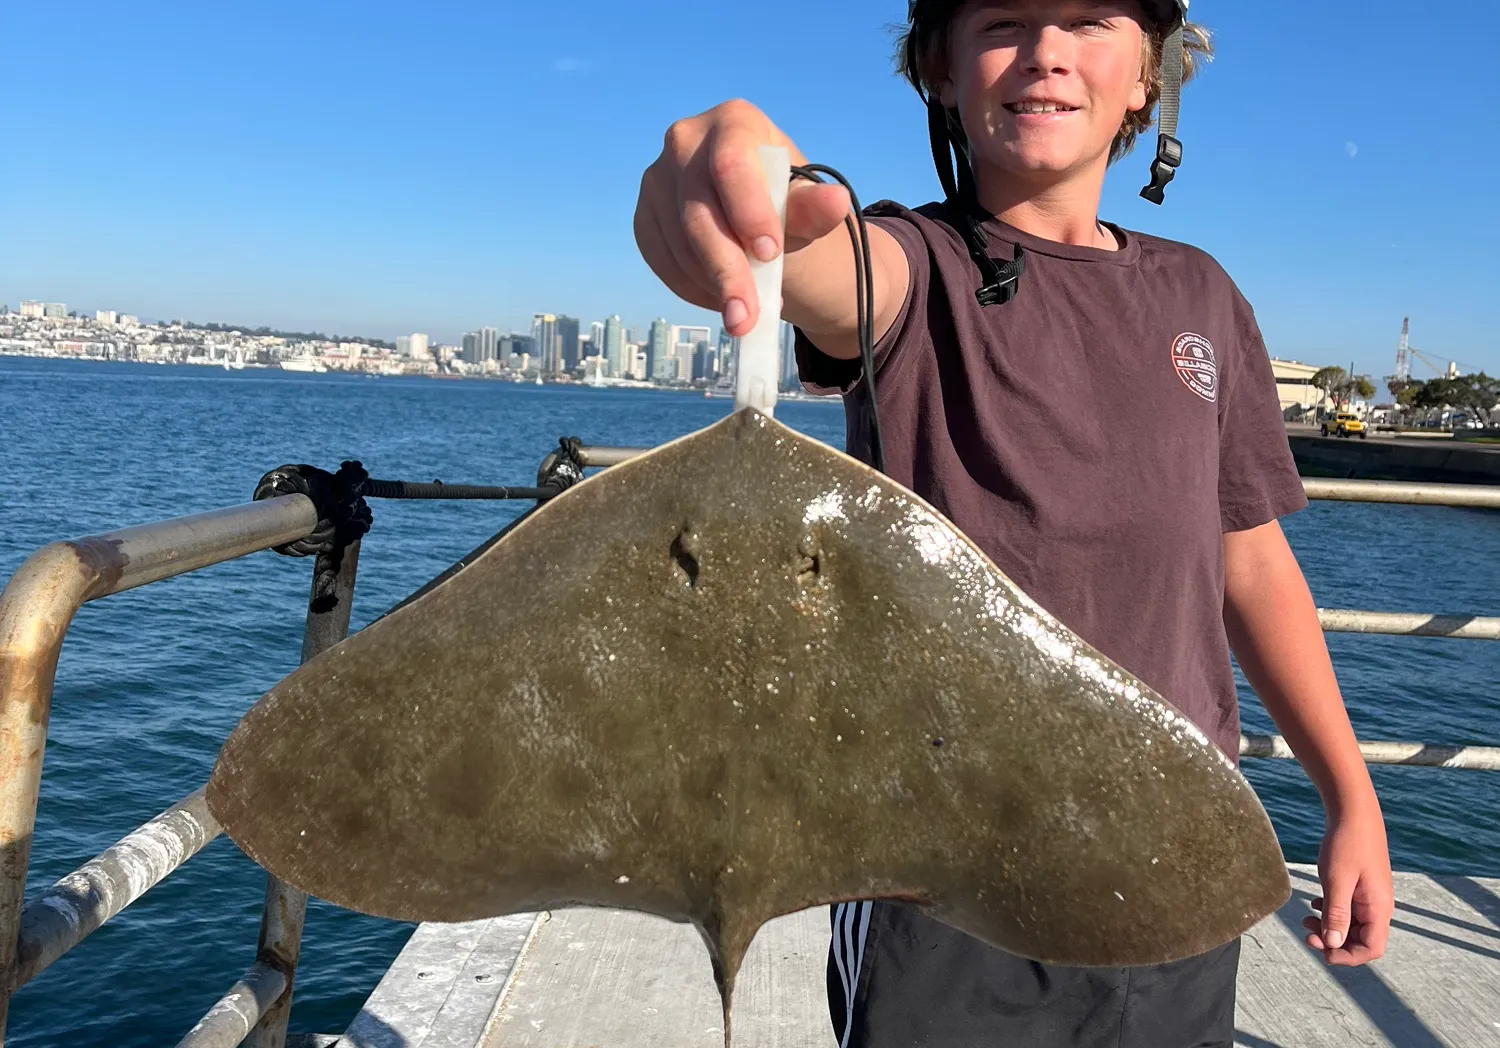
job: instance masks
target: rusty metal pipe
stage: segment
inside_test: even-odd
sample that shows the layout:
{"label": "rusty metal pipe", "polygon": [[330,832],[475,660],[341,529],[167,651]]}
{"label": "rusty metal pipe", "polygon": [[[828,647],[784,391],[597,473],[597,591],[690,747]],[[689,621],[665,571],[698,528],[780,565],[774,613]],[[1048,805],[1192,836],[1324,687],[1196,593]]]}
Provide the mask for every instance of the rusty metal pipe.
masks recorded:
{"label": "rusty metal pipe", "polygon": [[[249,1048],[285,1048],[308,897],[304,892],[269,873],[257,952],[257,961],[285,973],[285,986],[274,1002],[267,1006],[243,1043]],[[338,553],[319,554],[314,566],[301,658],[305,664],[348,636],[360,548],[358,540]]]}
{"label": "rusty metal pipe", "polygon": [[21,987],[197,853],[223,831],[205,804],[202,788],[131,833],[74,872],[61,879],[23,910],[14,979],[15,989]]}
{"label": "rusty metal pipe", "polygon": [[0,1041],[3,1037],[9,997],[13,990],[22,903],[56,667],[64,637],[77,610],[88,601],[288,542],[311,533],[317,526],[317,513],[310,498],[296,495],[47,546],[25,560],[0,594]]}
{"label": "rusty metal pipe", "polygon": [[177,1048],[235,1048],[242,1043],[264,1013],[284,994],[289,982],[287,974],[258,960],[246,973],[178,1043]]}

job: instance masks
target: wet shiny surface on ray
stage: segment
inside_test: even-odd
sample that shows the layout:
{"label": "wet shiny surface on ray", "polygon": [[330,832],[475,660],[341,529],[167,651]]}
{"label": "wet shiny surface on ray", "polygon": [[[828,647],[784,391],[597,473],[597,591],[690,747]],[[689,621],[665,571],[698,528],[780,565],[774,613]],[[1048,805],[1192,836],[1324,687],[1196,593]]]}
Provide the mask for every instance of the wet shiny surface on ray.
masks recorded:
{"label": "wet shiny surface on ray", "polygon": [[406,920],[456,921],[572,904],[632,908],[699,925],[727,983],[763,921],[817,904],[854,898],[902,898],[990,944],[1053,963],[1118,966],[1188,957],[1229,941],[1288,898],[1289,883],[1269,821],[1246,781],[1196,727],[1037,608],[926,503],[868,468],[761,415],[745,412],[589,480],[539,510],[459,575],[293,673],[250,711],[222,750],[207,796],[230,836],[261,865],[312,894],[355,910]]}

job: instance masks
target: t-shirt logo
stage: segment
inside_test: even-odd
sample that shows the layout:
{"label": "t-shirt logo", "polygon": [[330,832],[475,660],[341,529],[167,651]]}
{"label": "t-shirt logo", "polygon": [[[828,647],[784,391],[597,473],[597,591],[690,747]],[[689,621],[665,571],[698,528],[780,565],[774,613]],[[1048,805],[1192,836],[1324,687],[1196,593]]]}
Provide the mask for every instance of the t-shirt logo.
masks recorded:
{"label": "t-shirt logo", "polygon": [[1184,333],[1176,339],[1172,352],[1174,366],[1178,375],[1190,390],[1206,401],[1216,404],[1218,388],[1218,370],[1213,347],[1207,338],[1195,333]]}

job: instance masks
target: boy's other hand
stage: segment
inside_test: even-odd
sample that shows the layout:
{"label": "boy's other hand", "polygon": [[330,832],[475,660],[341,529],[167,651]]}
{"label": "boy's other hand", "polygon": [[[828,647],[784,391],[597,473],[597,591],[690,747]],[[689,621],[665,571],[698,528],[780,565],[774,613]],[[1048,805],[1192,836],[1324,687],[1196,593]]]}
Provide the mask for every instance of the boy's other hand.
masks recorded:
{"label": "boy's other hand", "polygon": [[[791,188],[784,238],[759,162],[757,148],[768,145],[788,147],[794,167],[807,163],[793,143],[759,109],[745,101],[728,101],[703,114],[678,121],[667,131],[662,155],[644,172],[634,223],[635,238],[646,262],[672,291],[691,304],[721,312],[730,335],[743,336],[754,327],[760,308],[746,253],[768,262],[784,250],[795,251],[835,230],[850,211],[850,198],[842,186],[796,181]],[[780,302],[765,305],[780,312]]]}
{"label": "boy's other hand", "polygon": [[1311,948],[1321,951],[1330,966],[1360,966],[1384,956],[1394,907],[1394,896],[1386,833],[1378,803],[1361,810],[1331,818],[1320,853],[1319,868],[1324,895],[1311,905],[1323,915],[1304,918],[1303,927],[1310,933],[1305,941]]}

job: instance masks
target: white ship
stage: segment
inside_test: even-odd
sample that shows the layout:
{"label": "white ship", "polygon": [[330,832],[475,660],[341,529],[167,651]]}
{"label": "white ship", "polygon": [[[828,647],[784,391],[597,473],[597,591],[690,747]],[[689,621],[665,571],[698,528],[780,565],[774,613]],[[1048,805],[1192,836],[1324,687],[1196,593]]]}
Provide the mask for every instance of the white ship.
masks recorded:
{"label": "white ship", "polygon": [[328,369],[320,362],[314,358],[308,357],[297,357],[280,360],[279,369],[292,372],[325,374]]}

